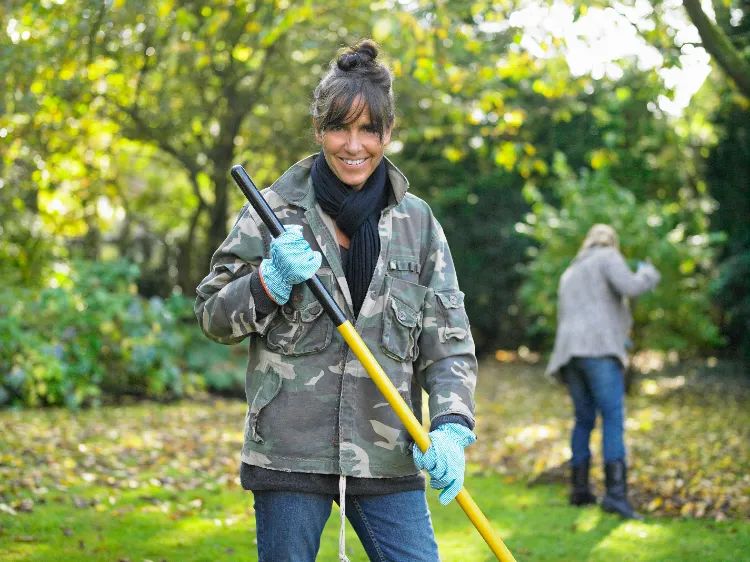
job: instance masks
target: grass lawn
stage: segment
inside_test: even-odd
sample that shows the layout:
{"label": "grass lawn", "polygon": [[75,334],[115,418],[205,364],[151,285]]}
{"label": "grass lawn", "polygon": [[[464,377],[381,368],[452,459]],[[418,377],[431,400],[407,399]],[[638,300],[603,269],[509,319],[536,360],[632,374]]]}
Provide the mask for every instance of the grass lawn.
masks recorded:
{"label": "grass lawn", "polygon": [[[479,442],[472,448],[467,488],[516,558],[520,561],[741,561],[750,559],[750,523],[745,515],[750,487],[747,451],[750,399],[746,394],[692,387],[690,381],[660,378],[641,380],[644,392],[628,402],[628,445],[635,455],[632,485],[639,507],[649,516],[645,522],[625,522],[594,507],[575,509],[566,504],[567,489],[555,468],[566,455],[570,405],[563,391],[540,381],[535,370],[487,362],[483,367],[478,394]],[[252,494],[240,490],[237,479],[244,409],[243,402],[225,400],[166,405],[140,404],[74,413],[63,411],[0,411],[0,561],[180,561],[255,560]],[[427,491],[443,561],[490,561],[493,555],[457,505],[439,506],[435,490]],[[336,560],[338,512],[334,509],[322,541],[319,560]],[[352,562],[367,560],[352,529],[348,529],[347,546]],[[545,483],[527,486],[527,480]]]}
{"label": "grass lawn", "polygon": [[[30,513],[1,516],[0,559],[6,562],[25,561],[43,562],[54,561],[180,561],[255,560],[252,494],[237,490],[197,490],[181,494],[175,500],[158,488],[123,493],[114,507],[105,503],[83,508],[71,507],[70,497],[83,497],[98,490],[69,490],[70,494],[56,496]],[[518,561],[746,561],[750,547],[750,523],[737,521],[720,523],[696,520],[651,519],[641,523],[625,522],[594,507],[575,509],[567,506],[564,487],[557,485],[530,488],[520,483],[505,483],[501,476],[473,477],[466,485]],[[442,559],[446,561],[489,561],[495,558],[457,505],[442,507],[436,501],[437,492],[429,491],[431,509]],[[334,511],[323,537],[319,560],[335,560],[338,546],[337,523],[338,511]],[[368,560],[354,533],[349,527],[347,539],[348,554],[352,562]]]}

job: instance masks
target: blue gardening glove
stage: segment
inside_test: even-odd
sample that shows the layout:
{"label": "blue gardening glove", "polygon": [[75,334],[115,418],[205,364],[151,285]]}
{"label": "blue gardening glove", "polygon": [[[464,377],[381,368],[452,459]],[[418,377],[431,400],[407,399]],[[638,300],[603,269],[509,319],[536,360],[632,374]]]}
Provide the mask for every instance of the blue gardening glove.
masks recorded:
{"label": "blue gardening glove", "polygon": [[260,276],[264,286],[272,299],[279,304],[285,304],[288,300],[293,285],[301,283],[311,278],[316,273],[322,262],[322,257],[320,253],[312,250],[308,242],[303,238],[301,225],[291,225],[278,237],[272,240],[270,247],[270,259],[264,259],[260,265]]}
{"label": "blue gardening glove", "polygon": [[639,261],[637,264],[637,271],[640,271],[644,269],[655,269],[653,265],[650,261]]}
{"label": "blue gardening glove", "polygon": [[476,441],[476,437],[472,431],[463,425],[455,423],[447,423],[440,426],[429,433],[431,444],[425,454],[415,445],[413,449],[414,463],[418,468],[427,470],[431,477],[430,486],[434,489],[443,489],[438,498],[442,505],[446,505],[455,498],[463,486],[465,467],[464,447],[468,446]]}

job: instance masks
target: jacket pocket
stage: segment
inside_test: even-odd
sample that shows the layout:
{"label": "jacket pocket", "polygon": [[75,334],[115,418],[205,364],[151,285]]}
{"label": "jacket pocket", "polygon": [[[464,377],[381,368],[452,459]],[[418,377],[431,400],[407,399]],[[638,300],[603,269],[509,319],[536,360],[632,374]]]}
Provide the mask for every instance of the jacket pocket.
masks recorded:
{"label": "jacket pocket", "polygon": [[256,373],[251,379],[247,392],[248,403],[247,426],[246,430],[253,441],[260,443],[265,442],[259,434],[257,429],[259,416],[264,408],[274,399],[281,389],[281,377],[273,367],[269,365],[265,370],[260,373]]}
{"label": "jacket pocket", "polygon": [[383,323],[382,346],[386,354],[400,361],[414,361],[419,353],[417,343],[422,326],[424,299],[429,288],[400,279],[394,278],[387,275],[385,279],[385,295],[383,315]]}
{"label": "jacket pocket", "polygon": [[393,256],[387,261],[388,269],[388,274],[392,277],[408,281],[414,283],[418,283],[421,267],[416,258],[406,256],[406,257]]}
{"label": "jacket pocket", "polygon": [[[289,300],[281,309],[271,324],[266,334],[266,345],[269,350],[276,351],[289,356],[299,356],[317,353],[328,347],[332,339],[333,323],[324,312],[322,305],[318,302],[306,283],[301,283],[293,287]],[[323,269],[318,272],[318,278],[332,296],[332,271]]]}
{"label": "jacket pocket", "polygon": [[440,341],[444,343],[451,339],[464,340],[469,332],[469,326],[464,304],[464,293],[459,290],[450,290],[435,293],[438,307],[437,319],[438,325],[438,334]]}

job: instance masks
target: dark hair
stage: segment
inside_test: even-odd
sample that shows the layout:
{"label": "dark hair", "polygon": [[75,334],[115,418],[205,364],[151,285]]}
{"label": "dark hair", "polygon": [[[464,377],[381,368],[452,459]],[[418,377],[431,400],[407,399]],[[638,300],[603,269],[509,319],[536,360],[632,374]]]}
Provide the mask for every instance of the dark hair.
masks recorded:
{"label": "dark hair", "polygon": [[[373,40],[363,40],[355,45],[347,48],[331,61],[329,70],[314,90],[311,112],[315,120],[316,134],[335,126],[341,126],[359,118],[365,108],[369,108],[372,127],[378,131],[381,141],[387,129],[393,125],[395,118],[394,98],[392,88],[392,76],[386,65],[377,61],[378,53],[378,46]],[[358,96],[360,96],[352,116],[346,120]]]}

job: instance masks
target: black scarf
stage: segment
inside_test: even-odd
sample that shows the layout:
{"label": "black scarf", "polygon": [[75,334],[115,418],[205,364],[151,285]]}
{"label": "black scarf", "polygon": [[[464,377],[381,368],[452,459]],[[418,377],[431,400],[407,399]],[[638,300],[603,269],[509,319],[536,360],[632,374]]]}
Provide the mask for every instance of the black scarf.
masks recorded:
{"label": "black scarf", "polygon": [[311,169],[312,180],[317,200],[324,211],[332,217],[338,226],[350,238],[349,256],[344,266],[345,278],[350,289],[356,318],[366,295],[380,251],[380,240],[378,230],[378,223],[381,213],[388,201],[388,185],[386,164],[384,158],[369,177],[361,190],[357,191],[340,180],[329,167],[321,150]]}

